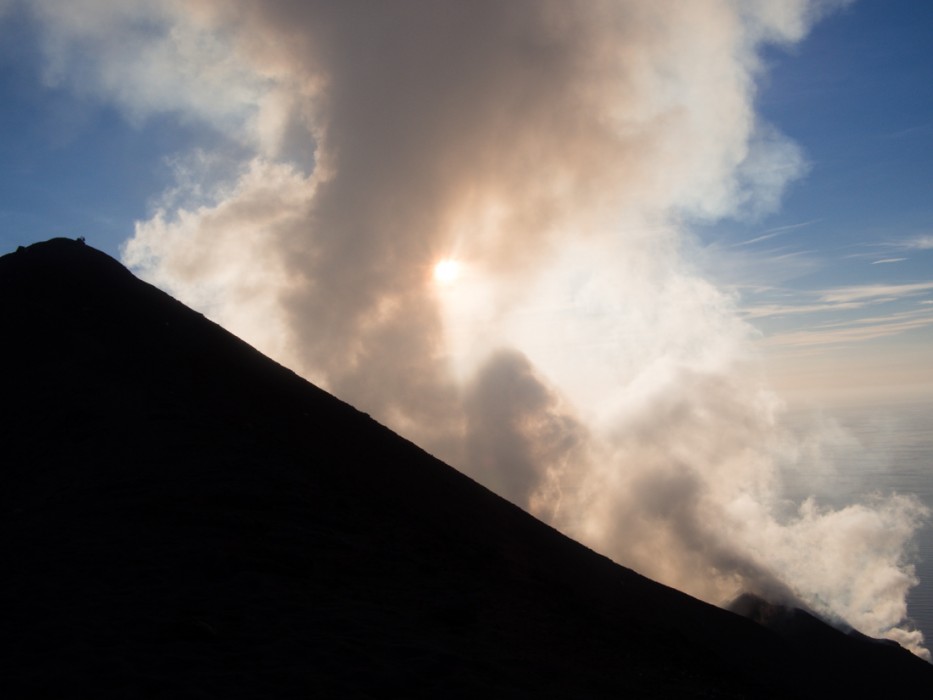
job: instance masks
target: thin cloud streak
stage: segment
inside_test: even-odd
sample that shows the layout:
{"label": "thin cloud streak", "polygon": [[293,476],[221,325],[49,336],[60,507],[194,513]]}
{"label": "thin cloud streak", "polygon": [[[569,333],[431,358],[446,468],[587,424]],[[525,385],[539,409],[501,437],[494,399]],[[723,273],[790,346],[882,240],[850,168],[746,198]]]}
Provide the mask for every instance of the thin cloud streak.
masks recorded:
{"label": "thin cloud streak", "polygon": [[790,231],[808,227],[820,221],[820,218],[808,221],[774,228],[770,229],[760,236],[733,244],[733,247],[738,247],[750,245],[784,235]]}
{"label": "thin cloud streak", "polygon": [[849,310],[862,308],[867,304],[864,302],[849,302],[845,303],[819,304],[765,304],[742,308],[742,315],[748,319],[762,319],[772,317],[781,317],[790,315],[818,313],[830,311]]}
{"label": "thin cloud streak", "polygon": [[[869,247],[881,249],[882,252],[874,252],[848,255],[847,258],[870,258],[879,255],[883,255],[902,254],[906,251],[922,251],[933,250],[933,235],[920,235],[908,239],[892,241],[886,241],[862,245]],[[897,258],[899,260],[908,258]]]}
{"label": "thin cloud streak", "polygon": [[[748,305],[741,309],[742,317],[749,319],[760,319],[793,315],[813,314],[853,310],[875,305],[886,304],[916,297],[933,289],[933,282],[907,284],[881,284],[852,286],[812,291],[802,294],[793,292],[793,298],[777,303]],[[763,293],[774,294],[782,290],[766,289]],[[791,295],[790,290],[783,290],[786,295]]]}
{"label": "thin cloud streak", "polygon": [[761,341],[763,345],[779,347],[819,346],[860,343],[927,327],[933,325],[933,315],[926,309],[915,312],[898,314],[887,317],[865,318],[854,320],[850,322],[821,325],[811,330],[775,334]]}
{"label": "thin cloud streak", "polygon": [[901,244],[908,249],[923,250],[933,250],[933,235],[924,235],[909,240]]}
{"label": "thin cloud streak", "polygon": [[918,295],[933,289],[933,282],[923,282],[910,284],[878,284],[841,287],[830,290],[825,290],[819,293],[819,298],[823,301],[833,303],[844,303],[864,301],[901,299]]}

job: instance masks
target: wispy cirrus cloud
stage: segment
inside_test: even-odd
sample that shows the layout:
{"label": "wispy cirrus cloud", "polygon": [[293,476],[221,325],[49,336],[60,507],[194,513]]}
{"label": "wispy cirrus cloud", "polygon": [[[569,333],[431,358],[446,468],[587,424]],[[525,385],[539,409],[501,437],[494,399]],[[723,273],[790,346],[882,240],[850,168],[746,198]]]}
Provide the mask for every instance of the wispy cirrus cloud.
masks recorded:
{"label": "wispy cirrus cloud", "polygon": [[903,242],[903,247],[914,250],[933,250],[933,235],[921,235]]}
{"label": "wispy cirrus cloud", "polygon": [[862,242],[855,245],[859,252],[850,252],[842,257],[848,260],[867,260],[871,264],[881,264],[901,262],[909,260],[908,255],[933,250],[933,235],[925,234],[901,239],[892,239],[870,242]]}
{"label": "wispy cirrus cloud", "polygon": [[[909,252],[933,250],[933,234],[923,234],[907,238],[890,241],[884,241],[871,244],[864,244],[876,249],[870,252],[854,254],[846,257],[856,258],[861,257],[869,258],[880,256],[889,256],[873,262],[886,262],[896,256],[902,256]],[[897,257],[899,261],[907,258]]]}
{"label": "wispy cirrus cloud", "polygon": [[797,315],[862,308],[865,304],[857,302],[850,302],[845,304],[822,303],[799,304],[793,303],[783,303],[761,304],[745,308],[742,312],[745,318],[750,320],[790,315]]}
{"label": "wispy cirrus cloud", "polygon": [[772,288],[763,291],[767,294],[785,296],[775,302],[746,305],[742,310],[743,317],[751,320],[773,317],[846,311],[913,298],[933,290],[933,281],[908,284],[878,284],[846,286],[820,290],[813,290],[801,293]]}
{"label": "wispy cirrus cloud", "polygon": [[882,284],[860,285],[841,287],[823,291],[819,293],[820,300],[831,303],[846,303],[863,301],[868,302],[893,300],[918,295],[933,289],[933,282],[923,282],[910,284]]}
{"label": "wispy cirrus cloud", "polygon": [[792,347],[819,346],[858,343],[899,334],[909,331],[933,326],[933,309],[923,308],[890,315],[856,319],[823,324],[808,329],[776,334],[766,338],[761,343],[767,346]]}
{"label": "wispy cirrus cloud", "polygon": [[820,221],[820,218],[807,221],[778,227],[767,230],[762,234],[753,238],[735,243],[732,247],[739,247],[751,245],[778,237],[786,234],[792,231],[808,227]]}

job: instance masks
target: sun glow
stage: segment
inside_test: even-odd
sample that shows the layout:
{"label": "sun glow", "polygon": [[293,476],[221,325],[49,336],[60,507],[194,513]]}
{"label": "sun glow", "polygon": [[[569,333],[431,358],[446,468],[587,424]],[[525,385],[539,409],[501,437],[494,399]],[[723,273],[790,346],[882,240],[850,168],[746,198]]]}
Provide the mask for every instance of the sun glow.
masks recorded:
{"label": "sun glow", "polygon": [[461,265],[456,259],[446,258],[441,260],[434,266],[433,275],[436,282],[442,285],[451,285],[459,278],[461,270]]}

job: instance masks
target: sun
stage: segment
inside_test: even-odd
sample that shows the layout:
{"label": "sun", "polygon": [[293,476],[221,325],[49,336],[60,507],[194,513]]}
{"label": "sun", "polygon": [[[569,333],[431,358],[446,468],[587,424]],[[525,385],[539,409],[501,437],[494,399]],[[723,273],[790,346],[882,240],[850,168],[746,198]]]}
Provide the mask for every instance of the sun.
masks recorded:
{"label": "sun", "polygon": [[438,284],[445,285],[451,285],[459,278],[461,271],[461,265],[457,260],[450,258],[445,258],[436,263],[434,267],[433,274],[435,280]]}

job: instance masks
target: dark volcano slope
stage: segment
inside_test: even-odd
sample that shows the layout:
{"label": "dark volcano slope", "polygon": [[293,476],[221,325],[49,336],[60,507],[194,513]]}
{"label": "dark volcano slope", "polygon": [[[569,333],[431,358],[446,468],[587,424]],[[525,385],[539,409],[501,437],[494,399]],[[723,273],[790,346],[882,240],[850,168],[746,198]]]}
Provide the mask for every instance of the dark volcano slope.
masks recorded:
{"label": "dark volcano slope", "polygon": [[895,646],[859,643],[858,662],[827,633],[814,646],[800,640],[826,630],[821,622],[791,638],[645,579],[564,537],[340,401],[314,387],[130,273],[106,255],[73,241],[57,239],[0,258],[0,319],[3,374],[0,473],[0,691],[7,697],[165,697],[178,698],[373,697],[815,697],[933,690],[933,668]]}

